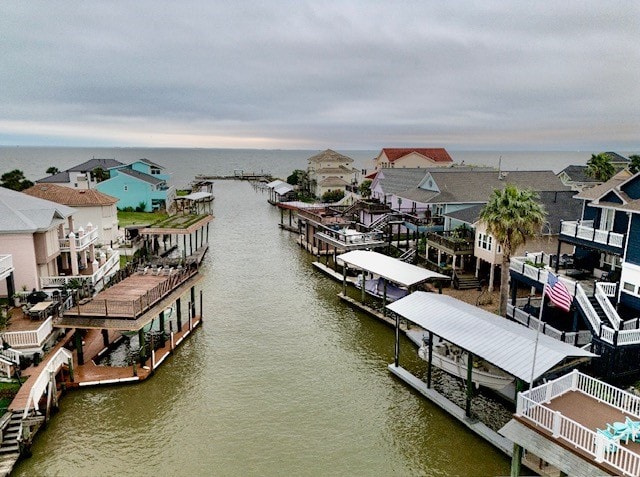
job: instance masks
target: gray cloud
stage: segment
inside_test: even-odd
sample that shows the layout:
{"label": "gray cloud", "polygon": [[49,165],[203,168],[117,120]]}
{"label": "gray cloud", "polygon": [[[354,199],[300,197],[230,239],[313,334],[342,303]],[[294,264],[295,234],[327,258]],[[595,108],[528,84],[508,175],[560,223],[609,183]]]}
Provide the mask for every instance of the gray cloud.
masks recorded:
{"label": "gray cloud", "polygon": [[443,145],[449,147],[515,147],[549,149],[568,147],[638,149],[640,89],[639,8],[636,2],[478,2],[284,2],[192,2],[4,2],[0,4],[0,141],[11,144],[13,138],[41,143],[63,144],[79,138],[87,144],[149,145],[150,139],[164,145],[204,146],[377,148],[392,145]]}

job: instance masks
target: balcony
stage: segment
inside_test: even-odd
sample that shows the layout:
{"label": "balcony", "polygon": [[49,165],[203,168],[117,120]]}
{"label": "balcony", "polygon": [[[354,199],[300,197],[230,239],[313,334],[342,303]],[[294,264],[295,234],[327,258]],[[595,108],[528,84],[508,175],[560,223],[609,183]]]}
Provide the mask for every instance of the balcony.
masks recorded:
{"label": "balcony", "polygon": [[41,348],[53,330],[53,317],[49,317],[43,322],[31,320],[27,318],[19,319],[12,318],[10,324],[5,332],[2,333],[2,341],[11,347],[18,350],[23,349]]}
{"label": "balcony", "polygon": [[606,230],[593,228],[593,221],[563,221],[561,225],[560,240],[579,245],[583,245],[587,246],[608,252],[622,254],[626,235]]}
{"label": "balcony", "polygon": [[74,245],[75,251],[79,252],[84,250],[97,241],[98,235],[98,230],[91,227],[85,232],[82,228],[77,233],[69,233],[66,238],[59,239],[60,251],[65,252],[71,252],[71,246]]}
{"label": "balcony", "polygon": [[432,232],[427,234],[427,245],[441,250],[446,253],[453,255],[469,255],[473,254],[474,246],[474,237],[460,237],[454,232],[448,232],[436,233]]}
{"label": "balcony", "polygon": [[118,251],[112,251],[110,256],[105,260],[104,264],[100,265],[94,269],[94,265],[89,263],[80,275],[67,275],[40,277],[40,284],[41,288],[61,288],[67,285],[72,281],[79,281],[95,287],[101,279],[107,275],[112,270],[116,271],[119,270],[120,256]]}
{"label": "balcony", "polygon": [[0,280],[7,278],[14,270],[12,259],[12,255],[8,254],[6,255],[0,255]]}
{"label": "balcony", "polygon": [[[532,428],[547,439],[556,442],[562,447],[570,449],[586,461],[591,461],[607,468],[612,475],[640,475],[640,443],[623,440],[615,444],[597,432],[597,429],[606,429],[608,424],[620,421],[624,422],[626,416],[635,421],[640,420],[640,397],[573,370],[573,372],[525,392],[518,394],[515,419]],[[534,453],[536,449],[529,449]]]}

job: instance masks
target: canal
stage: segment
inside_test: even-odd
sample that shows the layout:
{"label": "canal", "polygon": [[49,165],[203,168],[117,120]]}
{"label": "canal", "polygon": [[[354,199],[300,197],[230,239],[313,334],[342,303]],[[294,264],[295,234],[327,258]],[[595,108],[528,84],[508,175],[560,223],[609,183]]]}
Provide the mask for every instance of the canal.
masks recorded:
{"label": "canal", "polygon": [[[17,465],[12,476],[99,476],[103,475],[170,476],[218,475],[225,476],[271,475],[463,476],[508,475],[509,459],[398,381],[386,370],[393,357],[393,330],[348,307],[336,298],[341,286],[322,275],[311,266],[312,258],[295,244],[295,239],[277,227],[281,214],[266,202],[267,195],[253,190],[248,183],[220,181],[215,184],[214,219],[210,232],[210,250],[204,262],[204,324],[149,380],[137,385],[74,390],[62,399],[61,408],[33,443],[33,456]],[[424,367],[406,339],[402,344],[401,363],[417,373]]]}

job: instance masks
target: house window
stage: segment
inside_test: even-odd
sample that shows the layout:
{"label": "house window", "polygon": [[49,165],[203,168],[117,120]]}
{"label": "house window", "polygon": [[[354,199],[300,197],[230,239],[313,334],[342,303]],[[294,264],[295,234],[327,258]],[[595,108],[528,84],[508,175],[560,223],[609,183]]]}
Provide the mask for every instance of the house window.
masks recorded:
{"label": "house window", "polygon": [[478,247],[483,249],[486,250],[491,251],[492,247],[492,236],[485,234],[478,233]]}
{"label": "house window", "polygon": [[635,285],[627,282],[624,282],[623,285],[624,290],[633,293],[635,293]]}
{"label": "house window", "polygon": [[603,230],[609,231],[613,230],[613,226],[615,215],[615,210],[609,209],[602,209],[602,215],[600,223],[600,229]]}
{"label": "house window", "polygon": [[128,191],[128,186],[126,185],[124,185],[124,190],[125,192]]}
{"label": "house window", "polygon": [[154,168],[151,169],[151,174],[154,175],[159,175],[160,173],[160,169]]}

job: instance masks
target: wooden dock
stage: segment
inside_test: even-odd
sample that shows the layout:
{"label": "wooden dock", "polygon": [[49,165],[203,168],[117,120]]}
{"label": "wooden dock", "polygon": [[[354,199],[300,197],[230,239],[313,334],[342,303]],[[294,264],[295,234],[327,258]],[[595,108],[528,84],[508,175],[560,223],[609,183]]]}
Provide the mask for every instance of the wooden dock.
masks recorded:
{"label": "wooden dock", "polygon": [[273,178],[272,174],[267,171],[262,171],[258,172],[254,171],[234,170],[232,175],[210,175],[200,174],[195,176],[195,180],[198,181],[225,180],[241,180],[246,181],[267,182],[271,182]]}

